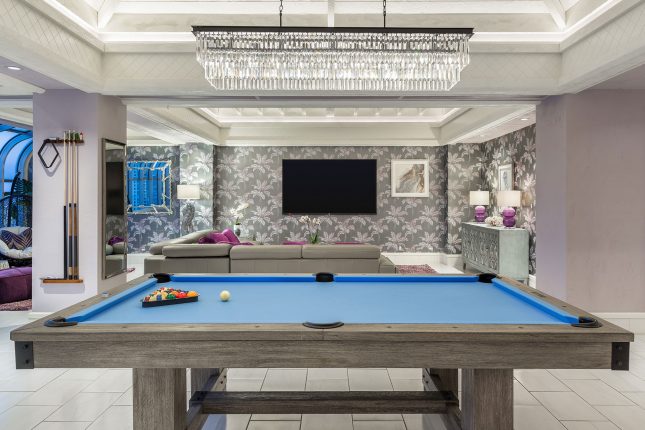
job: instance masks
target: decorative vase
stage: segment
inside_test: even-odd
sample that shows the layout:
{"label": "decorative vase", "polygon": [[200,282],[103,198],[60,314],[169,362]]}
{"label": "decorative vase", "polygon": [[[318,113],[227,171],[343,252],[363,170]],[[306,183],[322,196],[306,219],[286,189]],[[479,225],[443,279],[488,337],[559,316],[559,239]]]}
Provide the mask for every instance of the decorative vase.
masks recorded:
{"label": "decorative vase", "polygon": [[502,211],[503,219],[503,225],[508,228],[512,228],[515,226],[516,222],[515,218],[516,212],[512,207],[508,207]]}
{"label": "decorative vase", "polygon": [[235,234],[238,238],[241,237],[242,233],[242,228],[241,224],[238,223],[234,225],[234,229],[233,230]]}
{"label": "decorative vase", "polygon": [[486,218],[486,209],[483,205],[479,205],[475,207],[475,221],[481,223],[482,221],[483,223]]}

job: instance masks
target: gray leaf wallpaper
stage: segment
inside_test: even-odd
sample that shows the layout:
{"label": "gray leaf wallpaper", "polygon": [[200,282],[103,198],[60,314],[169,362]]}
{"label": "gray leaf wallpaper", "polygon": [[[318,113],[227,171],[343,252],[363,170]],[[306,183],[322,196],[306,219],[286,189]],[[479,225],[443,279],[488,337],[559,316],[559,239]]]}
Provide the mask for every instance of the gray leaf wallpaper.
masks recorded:
{"label": "gray leaf wallpaper", "polygon": [[[201,230],[212,228],[213,224],[213,171],[214,165],[213,161],[214,151],[214,146],[202,143],[188,143],[180,147],[180,184],[196,184],[200,186],[201,199],[189,202],[181,202],[181,220],[185,219],[184,215],[188,204],[192,204],[195,210],[193,221],[193,231]],[[182,235],[189,233],[189,231],[185,231],[182,224]]]}
{"label": "gray leaf wallpaper", "polygon": [[[530,273],[536,274],[535,197],[535,166],[536,162],[535,129],[534,125],[481,144],[461,144],[439,147],[243,147],[216,147],[194,142],[182,146],[128,147],[128,160],[171,160],[173,164],[173,214],[161,216],[149,215],[129,215],[129,252],[146,252],[150,244],[180,236],[180,213],[187,203],[176,200],[177,183],[200,184],[202,199],[193,202],[195,207],[194,230],[211,228],[222,229],[234,225],[230,210],[243,203],[249,203],[243,218],[243,236],[267,243],[280,243],[286,240],[304,240],[305,230],[296,216],[283,216],[281,205],[282,159],[335,158],[377,159],[378,214],[374,216],[322,216],[321,237],[324,242],[344,241],[374,243],[391,252],[434,252],[461,253],[460,223],[474,219],[473,209],[469,204],[469,190],[497,190],[497,167],[511,162],[514,166],[514,189],[523,190],[523,206],[517,211],[518,226],[528,230],[530,239]],[[390,163],[391,159],[429,159],[430,198],[398,198],[390,196]],[[488,214],[498,213],[493,192]]]}
{"label": "gray leaf wallpaper", "polygon": [[[514,185],[513,189],[522,191],[522,207],[517,209],[517,226],[529,230],[529,252],[530,256],[529,269],[531,274],[536,274],[536,218],[535,214],[536,196],[535,190],[536,180],[535,170],[536,166],[535,125],[533,125],[482,144],[485,170],[484,171],[484,184],[481,189],[497,190],[498,184],[498,166],[512,163],[514,171]],[[491,195],[491,208],[495,208],[496,213],[500,212],[502,208],[496,206],[495,191]]]}
{"label": "gray leaf wallpaper", "polygon": [[[377,159],[377,182],[378,214],[361,216],[322,216],[321,237],[324,242],[352,241],[378,244],[386,251],[432,252],[444,249],[446,230],[445,222],[447,206],[446,191],[447,184],[446,165],[448,152],[446,147],[217,147],[216,154],[215,182],[217,186],[215,198],[215,226],[220,229],[232,226],[233,220],[228,211],[242,203],[250,203],[242,223],[246,235],[266,243],[281,243],[285,240],[304,240],[305,230],[296,216],[283,216],[281,207],[282,195],[282,159],[332,159],[337,158],[352,159]],[[398,198],[390,196],[390,160],[405,159],[429,159],[430,185],[430,198]]]}
{"label": "gray leaf wallpaper", "polygon": [[474,208],[469,205],[469,191],[479,189],[491,191],[491,206],[487,207],[489,215],[499,214],[501,210],[496,204],[496,192],[498,185],[498,166],[513,163],[514,173],[514,189],[522,191],[522,207],[517,210],[517,226],[529,230],[529,266],[531,275],[536,273],[535,194],[535,168],[536,164],[535,125],[520,130],[480,144],[458,144],[449,146],[448,163],[448,204],[446,253],[461,253],[461,244],[460,223],[474,220]]}
{"label": "gray leaf wallpaper", "polygon": [[469,192],[473,190],[488,189],[483,183],[483,176],[484,162],[482,146],[478,144],[457,144],[448,146],[448,191],[447,237],[446,241],[445,252],[454,254],[461,253],[461,223],[474,220],[474,207],[469,205]]}
{"label": "gray leaf wallpaper", "polygon": [[155,214],[128,214],[128,252],[146,252],[151,244],[170,238],[178,237],[180,223],[179,202],[176,198],[176,187],[179,181],[179,154],[179,146],[127,146],[127,161],[171,161],[172,165],[172,195],[172,213],[159,215]]}

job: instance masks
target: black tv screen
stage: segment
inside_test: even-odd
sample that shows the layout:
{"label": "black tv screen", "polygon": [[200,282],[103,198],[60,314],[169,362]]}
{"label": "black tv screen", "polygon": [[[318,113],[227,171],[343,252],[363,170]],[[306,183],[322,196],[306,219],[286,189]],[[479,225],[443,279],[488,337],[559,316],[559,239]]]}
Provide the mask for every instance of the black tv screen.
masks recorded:
{"label": "black tv screen", "polygon": [[283,214],[377,214],[377,163],[375,159],[359,160],[354,159],[344,160],[321,160],[283,159],[282,188]]}
{"label": "black tv screen", "polygon": [[106,181],[105,186],[106,200],[106,215],[123,215],[125,211],[125,194],[124,171],[124,163],[120,161],[116,162],[106,162]]}

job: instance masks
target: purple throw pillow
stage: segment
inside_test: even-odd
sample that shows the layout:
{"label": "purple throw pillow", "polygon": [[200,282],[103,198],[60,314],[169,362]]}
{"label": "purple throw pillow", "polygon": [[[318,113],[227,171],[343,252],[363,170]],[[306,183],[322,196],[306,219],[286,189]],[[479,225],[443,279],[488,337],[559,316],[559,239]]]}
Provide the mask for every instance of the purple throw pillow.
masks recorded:
{"label": "purple throw pillow", "polygon": [[224,235],[231,244],[239,244],[240,242],[238,238],[233,231],[229,228],[223,230],[221,234]]}
{"label": "purple throw pillow", "polygon": [[283,241],[282,245],[305,245],[308,243],[305,241]]}
{"label": "purple throw pillow", "polygon": [[120,243],[126,241],[121,237],[117,236],[113,236],[108,240],[108,244],[112,246],[113,245],[116,243]]}
{"label": "purple throw pillow", "polygon": [[203,244],[207,244],[207,243],[211,244],[216,243],[228,243],[229,239],[223,234],[215,231],[213,231],[206,234],[206,235],[199,239],[198,243]]}

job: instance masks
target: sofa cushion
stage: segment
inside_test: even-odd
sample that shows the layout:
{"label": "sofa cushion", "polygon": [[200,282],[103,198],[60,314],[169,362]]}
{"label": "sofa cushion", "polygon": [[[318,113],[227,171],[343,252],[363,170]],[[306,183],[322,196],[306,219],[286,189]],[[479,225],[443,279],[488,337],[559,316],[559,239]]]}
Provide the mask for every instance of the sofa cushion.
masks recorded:
{"label": "sofa cushion", "polygon": [[210,232],[212,230],[201,230],[181,237],[167,240],[155,243],[151,245],[148,252],[153,255],[162,255],[162,250],[165,246],[173,244],[197,243],[200,238]]}
{"label": "sofa cushion", "polygon": [[167,257],[179,258],[196,257],[227,257],[232,246],[228,244],[176,244],[165,246],[162,251],[163,255]]}
{"label": "sofa cushion", "polygon": [[125,242],[119,242],[112,245],[114,255],[115,254],[125,254],[125,246],[126,246]]}
{"label": "sofa cushion", "polygon": [[32,232],[31,228],[27,228],[19,233],[15,233],[6,229],[0,229],[0,240],[4,242],[9,249],[24,250],[24,249],[32,246]]}
{"label": "sofa cushion", "polygon": [[230,258],[234,260],[270,259],[278,260],[289,259],[300,259],[302,256],[302,246],[278,245],[263,245],[261,246],[236,246],[231,249],[230,254]]}
{"label": "sofa cushion", "polygon": [[304,245],[302,248],[302,257],[306,259],[379,259],[380,255],[380,247],[373,245],[360,245]]}

